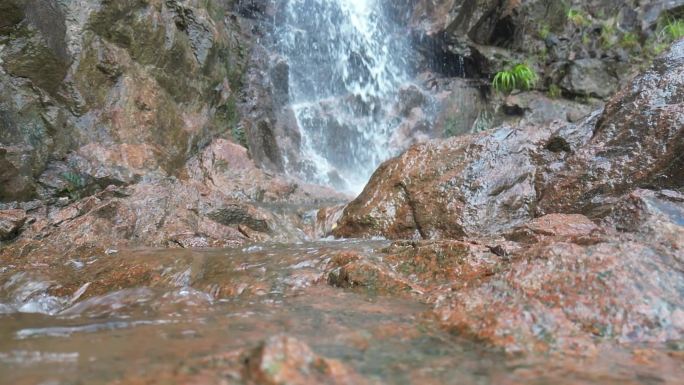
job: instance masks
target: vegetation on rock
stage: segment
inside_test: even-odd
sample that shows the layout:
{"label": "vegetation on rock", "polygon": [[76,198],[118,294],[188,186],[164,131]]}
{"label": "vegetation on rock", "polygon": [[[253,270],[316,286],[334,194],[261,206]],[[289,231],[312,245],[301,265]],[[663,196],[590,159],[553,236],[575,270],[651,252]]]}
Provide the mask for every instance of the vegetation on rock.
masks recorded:
{"label": "vegetation on rock", "polygon": [[520,63],[509,70],[504,70],[497,73],[494,77],[492,84],[493,87],[497,92],[508,93],[514,90],[519,90],[523,91],[532,89],[538,81],[539,77],[535,70],[528,65]]}

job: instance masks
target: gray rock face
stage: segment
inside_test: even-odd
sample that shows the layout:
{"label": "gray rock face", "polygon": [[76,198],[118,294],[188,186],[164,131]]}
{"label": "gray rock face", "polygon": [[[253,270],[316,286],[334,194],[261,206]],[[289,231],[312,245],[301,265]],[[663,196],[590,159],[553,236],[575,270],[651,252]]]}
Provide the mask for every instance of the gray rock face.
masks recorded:
{"label": "gray rock face", "polygon": [[571,62],[567,70],[567,74],[563,79],[561,85],[567,92],[577,95],[604,98],[611,96],[616,92],[618,84],[618,80],[608,69],[605,62],[597,59],[581,59]]}

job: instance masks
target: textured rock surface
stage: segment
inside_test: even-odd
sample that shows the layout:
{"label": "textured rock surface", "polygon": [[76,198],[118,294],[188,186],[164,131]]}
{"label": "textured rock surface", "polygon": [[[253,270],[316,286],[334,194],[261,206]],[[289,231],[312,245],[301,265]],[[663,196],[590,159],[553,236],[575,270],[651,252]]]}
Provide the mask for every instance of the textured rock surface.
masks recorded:
{"label": "textured rock surface", "polygon": [[0,241],[8,240],[16,236],[26,220],[26,215],[25,211],[21,210],[0,210]]}
{"label": "textured rock surface", "polygon": [[565,354],[596,355],[604,342],[661,344],[684,337],[684,304],[679,293],[684,289],[682,270],[684,259],[684,204],[680,193],[639,190],[621,199],[608,226],[601,227],[582,215],[554,214],[533,220],[511,231],[505,240],[498,238],[477,240],[398,242],[383,251],[384,255],[342,254],[333,258],[329,280],[332,285],[395,295],[417,295],[433,305],[435,315],[446,328],[458,334],[471,336],[503,348],[509,352],[561,352]]}
{"label": "textured rock surface", "polygon": [[252,241],[291,241],[315,238],[315,218],[306,219],[307,212],[320,205],[338,202],[345,197],[320,187],[301,185],[276,177],[269,176],[255,166],[243,147],[224,140],[216,140],[199,155],[191,159],[178,178],[148,176],[140,182],[127,187],[110,186],[103,191],[65,206],[49,206],[39,203],[28,214],[31,224],[17,241],[2,251],[9,255],[22,255],[29,252],[47,255],[68,253],[85,248],[113,249],[140,246],[171,247],[213,247],[237,245]]}
{"label": "textured rock surface", "polygon": [[11,27],[3,29],[0,80],[0,104],[2,108],[0,138],[0,162],[3,166],[0,200],[29,200],[34,197],[49,198],[61,194],[58,184],[71,184],[70,190],[83,190],[87,187],[105,188],[110,183],[129,184],[154,171],[174,176],[189,158],[214,137],[228,132],[236,120],[235,93],[244,68],[246,39],[240,35],[238,24],[224,17],[225,8],[213,0],[203,5],[185,1],[130,1],[108,2],[90,0],[71,4],[54,1],[34,1],[17,3]]}
{"label": "textured rock surface", "polygon": [[338,361],[328,359],[318,356],[305,344],[291,337],[280,335],[269,338],[248,357],[246,377],[259,384],[270,385],[289,384],[293,385],[320,384],[366,384],[365,380]]}
{"label": "textured rock surface", "polygon": [[682,158],[684,139],[684,42],[679,42],[666,54],[657,60],[651,69],[636,79],[610,100],[605,110],[597,112],[577,124],[561,123],[540,126],[504,127],[485,133],[417,145],[398,157],[385,163],[378,169],[361,195],[347,207],[334,233],[338,236],[385,236],[391,238],[447,238],[495,234],[544,213],[580,213],[600,217],[612,198],[618,197],[635,187],[680,188],[684,185]]}
{"label": "textured rock surface", "polygon": [[684,186],[684,90],[684,41],[674,44],[668,53],[656,60],[652,68],[641,75],[610,100],[592,133],[592,137],[560,166],[554,165],[549,172],[551,176],[543,182],[540,191],[540,209],[546,212],[586,212],[601,204],[602,199],[621,195],[636,187],[677,188]]}

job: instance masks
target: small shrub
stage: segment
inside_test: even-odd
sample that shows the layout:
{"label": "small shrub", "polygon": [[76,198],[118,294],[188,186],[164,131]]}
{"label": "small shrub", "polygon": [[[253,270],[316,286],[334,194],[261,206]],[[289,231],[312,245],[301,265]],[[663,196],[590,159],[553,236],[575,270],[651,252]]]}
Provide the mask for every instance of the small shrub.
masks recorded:
{"label": "small shrub", "polygon": [[498,72],[495,76],[492,82],[493,88],[499,92],[508,93],[514,90],[527,90],[532,89],[538,80],[538,75],[531,67],[526,64],[517,64],[511,69]]}
{"label": "small shrub", "polygon": [[492,84],[492,85],[496,91],[505,93],[510,92],[515,88],[515,79],[512,71],[505,70],[497,73],[494,78]]}
{"label": "small shrub", "polygon": [[569,9],[566,14],[567,19],[575,25],[575,26],[580,27],[586,26],[590,23],[588,17],[583,14],[582,11],[574,9]]}
{"label": "small shrub", "polygon": [[663,28],[662,32],[667,40],[671,42],[679,39],[684,37],[684,20],[678,19],[669,18],[667,19]]}
{"label": "small shrub", "polygon": [[620,42],[620,46],[623,48],[628,49],[633,49],[639,46],[640,45],[639,41],[639,37],[634,33],[629,32],[623,35]]}
{"label": "small shrub", "polygon": [[612,22],[608,22],[601,26],[601,43],[602,47],[606,49],[611,47],[615,45],[618,41],[617,30],[616,25]]}
{"label": "small shrub", "polygon": [[562,96],[562,92],[561,88],[557,85],[556,84],[552,84],[549,86],[548,95],[552,98],[558,98]]}
{"label": "small shrub", "polygon": [[551,33],[550,26],[547,24],[542,24],[538,32],[540,38],[544,40],[545,40],[549,37]]}
{"label": "small shrub", "polygon": [[652,58],[662,53],[674,41],[684,37],[684,20],[667,17],[660,20],[654,36],[646,42],[645,46],[647,55]]}

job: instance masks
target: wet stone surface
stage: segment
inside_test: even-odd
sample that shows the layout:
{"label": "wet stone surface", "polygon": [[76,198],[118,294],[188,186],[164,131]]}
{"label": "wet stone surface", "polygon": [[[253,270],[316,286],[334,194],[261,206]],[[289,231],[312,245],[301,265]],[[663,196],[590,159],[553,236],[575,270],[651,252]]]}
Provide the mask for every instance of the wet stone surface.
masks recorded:
{"label": "wet stone surface", "polygon": [[[447,384],[631,384],[654,383],[675,384],[684,374],[684,357],[678,344],[591,344],[594,353],[587,359],[583,354],[551,352],[509,353],[494,339],[474,339],[445,326],[444,318],[436,317],[444,308],[445,292],[483,290],[489,277],[505,269],[516,258],[500,257],[484,244],[453,241],[439,242],[332,241],[291,245],[253,245],[237,249],[87,251],[59,259],[43,260],[37,255],[3,262],[0,277],[0,384]],[[346,279],[333,280],[346,267]]]}

